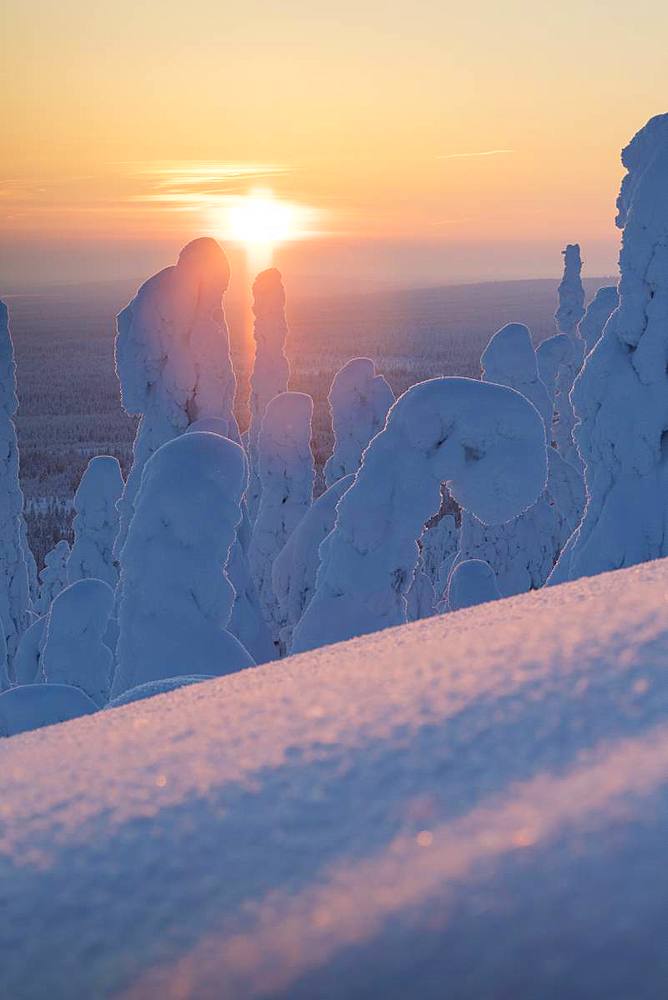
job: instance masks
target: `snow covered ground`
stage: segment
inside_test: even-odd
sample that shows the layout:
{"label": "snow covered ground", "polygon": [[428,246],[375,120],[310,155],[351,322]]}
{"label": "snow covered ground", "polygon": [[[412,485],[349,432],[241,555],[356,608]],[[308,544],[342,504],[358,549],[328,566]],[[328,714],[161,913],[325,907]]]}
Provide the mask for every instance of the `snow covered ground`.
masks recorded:
{"label": "snow covered ground", "polygon": [[666,867],[668,856],[668,560],[433,618],[200,684],[6,741],[1,747],[0,852],[0,994],[10,997],[398,998],[591,998],[649,1000],[665,996],[668,975]]}

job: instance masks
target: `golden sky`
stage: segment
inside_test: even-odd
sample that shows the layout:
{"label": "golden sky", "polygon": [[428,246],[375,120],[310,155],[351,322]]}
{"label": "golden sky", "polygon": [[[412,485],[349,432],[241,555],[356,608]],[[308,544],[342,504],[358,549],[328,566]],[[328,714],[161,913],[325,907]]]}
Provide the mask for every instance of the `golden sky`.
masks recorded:
{"label": "golden sky", "polygon": [[5,0],[0,20],[3,121],[0,131],[0,235],[3,239],[156,238],[215,228],[216,210],[258,185],[304,208],[303,228],[327,236],[459,242],[614,241],[614,201],[621,174],[619,149],[652,114],[668,110],[668,4],[660,0],[548,3],[430,0],[299,0],[226,2],[219,0],[85,0]]}

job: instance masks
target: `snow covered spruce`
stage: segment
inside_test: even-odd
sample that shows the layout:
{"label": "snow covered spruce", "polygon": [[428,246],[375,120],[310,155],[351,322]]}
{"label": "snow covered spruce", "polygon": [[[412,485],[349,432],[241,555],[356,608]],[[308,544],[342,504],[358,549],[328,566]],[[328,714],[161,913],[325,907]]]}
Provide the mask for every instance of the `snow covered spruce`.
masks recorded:
{"label": "snow covered spruce", "polygon": [[323,543],[315,594],[293,636],[293,653],[406,622],[406,594],[412,583],[419,555],[417,542],[427,521],[441,506],[441,484],[445,481],[455,501],[485,522],[504,522],[533,504],[544,488],[547,473],[545,427],[535,407],[516,391],[496,385],[463,378],[440,378],[417,384],[401,396],[390,410],[384,430],[374,438],[367,449],[354,483],[339,501],[336,526]]}
{"label": "snow covered spruce", "polygon": [[67,562],[67,581],[71,584],[83,579],[94,578],[104,581],[113,588],[117,585],[118,574],[113,558],[113,548],[119,525],[117,504],[124,488],[124,483],[119,463],[115,457],[101,455],[91,459],[82,477],[74,498],[74,543]]}
{"label": "snow covered spruce", "polygon": [[112,698],[135,686],[175,676],[199,674],[223,675],[253,664],[253,658],[227,629],[235,593],[224,570],[241,516],[240,504],[246,477],[246,464],[243,450],[234,442],[213,433],[186,433],[162,446],[147,462],[120,564],[117,663],[112,689]]}
{"label": "snow covered spruce", "polygon": [[253,283],[253,298],[255,357],[251,378],[250,405],[250,423],[248,433],[248,452],[250,469],[249,486],[246,496],[248,513],[251,523],[256,519],[260,499],[259,454],[258,444],[261,426],[266,408],[274,397],[288,390],[290,368],[285,352],[287,329],[285,314],[285,293],[280,273],[277,269],[271,268],[260,273]]}
{"label": "snow covered spruce", "polygon": [[363,452],[372,438],[383,428],[388,411],[394,401],[394,393],[382,375],[376,373],[374,362],[367,358],[355,358],[342,367],[334,377],[328,396],[335,442],[333,451],[324,468],[325,483],[328,487],[344,476],[357,473]]}
{"label": "snow covered spruce", "polygon": [[563,252],[564,258],[564,274],[558,290],[559,303],[555,318],[558,331],[569,339],[572,350],[567,362],[561,365],[557,374],[556,391],[556,416],[555,437],[557,450],[564,460],[568,461],[577,471],[582,471],[582,463],[573,438],[573,429],[575,421],[570,395],[574,380],[582,364],[584,356],[584,343],[579,332],[579,324],[585,314],[584,305],[585,295],[581,279],[582,264],[579,244],[569,244]]}
{"label": "snow covered spruce", "polygon": [[613,312],[574,385],[572,396],[578,421],[575,431],[578,448],[585,462],[588,503],[583,520],[566,547],[549,582],[555,583],[586,576],[668,555],[668,248],[668,113],[652,119],[641,129],[621,154],[626,171],[618,199],[617,226],[623,229],[620,263],[619,307]]}
{"label": "snow covered spruce", "polygon": [[40,571],[39,578],[40,582],[39,595],[36,605],[36,609],[41,616],[47,614],[54,599],[67,585],[67,568],[70,555],[70,545],[65,539],[61,539],[45,556],[45,567]]}

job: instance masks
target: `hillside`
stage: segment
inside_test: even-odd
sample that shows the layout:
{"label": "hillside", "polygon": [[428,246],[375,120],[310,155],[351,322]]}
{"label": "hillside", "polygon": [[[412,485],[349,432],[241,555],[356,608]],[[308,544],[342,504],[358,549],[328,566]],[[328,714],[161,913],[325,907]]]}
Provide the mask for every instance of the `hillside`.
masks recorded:
{"label": "hillside", "polygon": [[12,739],[3,746],[1,993],[25,998],[81,996],[404,998],[657,998],[667,982],[665,868],[668,857],[668,622],[668,561],[645,565],[394,629]]}

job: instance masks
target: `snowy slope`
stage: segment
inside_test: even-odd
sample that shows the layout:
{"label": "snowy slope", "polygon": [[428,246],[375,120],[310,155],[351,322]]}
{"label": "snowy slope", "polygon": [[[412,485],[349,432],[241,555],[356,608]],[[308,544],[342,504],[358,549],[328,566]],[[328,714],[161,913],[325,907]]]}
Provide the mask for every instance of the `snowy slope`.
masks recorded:
{"label": "snowy slope", "polygon": [[659,998],[668,982],[665,930],[668,918],[668,560],[434,618],[200,684],[7,741],[1,745],[0,856],[0,995],[32,997],[378,998]]}

